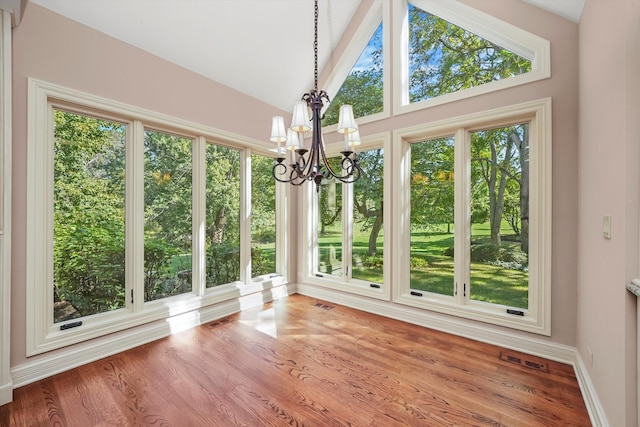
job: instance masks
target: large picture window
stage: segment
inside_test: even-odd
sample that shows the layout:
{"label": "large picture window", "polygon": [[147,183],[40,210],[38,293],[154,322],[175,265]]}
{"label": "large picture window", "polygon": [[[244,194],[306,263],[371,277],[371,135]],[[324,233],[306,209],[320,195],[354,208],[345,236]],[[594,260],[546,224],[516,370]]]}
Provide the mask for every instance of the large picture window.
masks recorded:
{"label": "large picture window", "polygon": [[[543,334],[550,334],[550,236],[551,214],[550,168],[551,158],[550,101],[543,100],[506,108],[443,121],[396,132],[397,185],[394,189],[394,213],[398,219],[394,265],[397,286],[394,290],[394,301],[410,305]],[[401,253],[409,253],[410,257],[401,257]]]}
{"label": "large picture window", "polygon": [[[268,149],[219,135],[215,131],[89,95],[30,79],[27,243],[29,252],[27,286],[27,354],[32,355],[88,340],[125,329],[197,310],[254,292],[270,291],[275,284],[284,284],[286,279],[277,273],[285,271],[286,251],[275,248],[275,240],[285,241],[279,215],[284,210],[276,201],[276,187],[270,175],[271,160]],[[253,168],[243,167],[249,159],[253,160]]]}

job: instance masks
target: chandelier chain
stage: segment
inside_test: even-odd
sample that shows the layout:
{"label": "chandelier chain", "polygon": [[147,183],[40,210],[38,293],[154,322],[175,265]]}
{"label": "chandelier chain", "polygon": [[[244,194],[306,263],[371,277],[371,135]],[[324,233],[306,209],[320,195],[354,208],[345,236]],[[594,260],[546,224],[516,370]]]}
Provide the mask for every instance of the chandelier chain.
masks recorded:
{"label": "chandelier chain", "polygon": [[318,9],[318,0],[315,0],[314,17],[314,88],[317,93],[318,90],[318,14],[319,16]]}

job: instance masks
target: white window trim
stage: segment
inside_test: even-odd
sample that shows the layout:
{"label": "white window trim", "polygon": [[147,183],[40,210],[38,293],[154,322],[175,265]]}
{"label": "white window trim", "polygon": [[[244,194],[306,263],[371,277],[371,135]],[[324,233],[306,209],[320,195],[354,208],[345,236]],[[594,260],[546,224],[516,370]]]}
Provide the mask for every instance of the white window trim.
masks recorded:
{"label": "white window trim", "polygon": [[[551,170],[551,99],[547,98],[516,105],[444,120],[394,131],[393,138],[394,179],[393,183],[392,202],[394,206],[393,241],[394,288],[392,297],[394,302],[420,308],[549,336],[551,332],[551,200]],[[497,127],[517,123],[522,121],[529,121],[530,143],[530,229],[534,234],[530,240],[529,257],[530,261],[529,278],[529,309],[524,311],[524,316],[509,315],[502,306],[466,300],[460,291],[454,298],[425,292],[422,297],[411,296],[410,285],[410,143],[415,141],[456,135],[456,191],[468,195],[468,191],[464,177],[468,172],[468,155],[458,154],[469,145],[469,132],[480,128]],[[461,208],[456,208],[456,243],[465,255],[469,230],[461,230],[458,224],[467,224],[468,204],[456,194],[456,203],[465,203]],[[456,259],[456,275],[466,270],[469,259],[459,255]],[[459,282],[466,279],[456,277]]]}
{"label": "white window trim", "polygon": [[[262,155],[274,157],[268,145],[226,132],[34,79],[28,79],[27,191],[27,289],[26,326],[27,356],[31,356],[158,320],[165,319],[287,283],[286,270],[287,248],[280,249],[276,275],[252,279],[244,272],[244,281],[208,288],[204,282],[204,260],[194,256],[192,292],[145,303],[143,294],[144,272],[144,246],[142,241],[144,233],[144,171],[134,164],[142,164],[144,128],[168,129],[193,139],[194,178],[193,191],[204,195],[204,149],[207,141],[240,150],[243,162],[251,149]],[[53,324],[53,148],[50,140],[53,129],[53,105],[72,106],[74,111],[100,111],[103,118],[114,117],[119,121],[128,124],[126,173],[129,178],[126,191],[126,292],[125,307],[114,311],[83,317],[81,327],[61,331],[59,326],[72,321]],[[193,219],[194,238],[193,249],[204,248],[204,207],[194,192]],[[241,243],[251,234],[247,219],[241,223]],[[241,196],[246,210],[246,200],[250,201],[249,186],[244,186]],[[248,253],[242,258],[247,264],[250,259],[250,245],[241,248]],[[283,211],[283,203],[278,202],[277,214]],[[277,233],[286,233],[286,227],[280,227]],[[131,290],[135,293],[131,304]],[[246,163],[240,169],[245,172]],[[287,240],[283,234],[279,239]]]}
{"label": "white window trim", "polygon": [[[309,207],[304,212],[303,241],[304,257],[302,261],[304,266],[304,282],[310,284],[383,300],[390,301],[391,293],[392,261],[391,257],[392,223],[392,203],[384,203],[383,208],[385,238],[383,244],[383,283],[378,283],[380,288],[372,287],[370,282],[352,278],[346,279],[345,275],[339,276],[325,275],[317,277],[318,242],[317,237],[317,201],[315,184],[310,182],[305,184],[303,195],[303,204]],[[357,151],[365,151],[380,148],[384,149],[383,172],[383,199],[387,199],[391,193],[392,178],[391,173],[391,140],[390,133],[385,132],[363,137],[362,144],[357,147]],[[352,198],[353,186],[345,184],[343,194],[343,207],[352,206]],[[335,143],[327,146],[327,157],[338,155],[343,148],[341,143]],[[344,220],[344,211],[343,213],[343,235],[352,234],[351,224]],[[343,260],[351,260],[351,248],[342,247]]]}
{"label": "white window trim", "polygon": [[0,195],[1,199],[0,218],[0,341],[0,405],[10,402],[13,396],[13,387],[10,369],[10,358],[11,330],[10,326],[11,312],[11,227],[12,159],[12,53],[11,45],[12,41],[11,12],[0,9],[0,125],[2,129],[0,133],[0,162],[2,170],[0,177]]}
{"label": "white window trim", "polygon": [[411,0],[412,4],[451,23],[467,30],[531,61],[532,68],[530,72],[512,77],[413,103],[409,103],[408,58],[408,48],[409,32],[407,19],[408,11],[408,1],[393,1],[394,32],[393,37],[395,70],[399,74],[394,76],[394,92],[393,107],[394,115],[403,114],[492,92],[548,78],[551,76],[550,57],[550,45],[549,41],[473,8],[454,0]]}

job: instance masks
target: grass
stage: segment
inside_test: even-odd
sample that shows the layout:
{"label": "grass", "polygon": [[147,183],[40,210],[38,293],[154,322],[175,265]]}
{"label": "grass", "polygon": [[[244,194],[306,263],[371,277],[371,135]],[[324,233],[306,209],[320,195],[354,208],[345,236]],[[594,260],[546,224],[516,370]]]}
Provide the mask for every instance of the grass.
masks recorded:
{"label": "grass", "polygon": [[[447,249],[453,247],[454,236],[446,231],[446,226],[436,229],[414,231],[411,235],[411,253],[410,288],[448,296],[454,296],[454,266],[453,257],[444,254]],[[481,301],[524,309],[528,308],[528,272],[479,262],[471,262],[471,285],[469,290],[471,300]],[[380,261],[372,266],[369,262],[359,263],[361,259],[367,260],[368,241],[369,233],[356,230],[354,232],[354,263],[353,278],[383,284],[382,255],[377,257]],[[333,246],[335,250],[336,267],[330,270],[340,269],[342,233],[339,226],[328,228],[319,240],[321,264],[330,264],[329,248]],[[472,227],[473,242],[486,241],[490,235],[489,224],[479,224]],[[382,254],[382,234],[377,241],[378,252]],[[514,245],[510,242],[502,246]],[[502,230],[506,233],[507,227]]]}

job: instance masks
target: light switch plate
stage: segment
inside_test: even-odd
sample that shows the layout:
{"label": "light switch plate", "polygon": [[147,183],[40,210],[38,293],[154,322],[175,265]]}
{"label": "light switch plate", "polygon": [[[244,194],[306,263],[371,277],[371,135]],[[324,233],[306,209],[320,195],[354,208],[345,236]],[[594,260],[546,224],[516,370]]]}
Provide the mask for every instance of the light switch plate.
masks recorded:
{"label": "light switch plate", "polygon": [[603,237],[607,239],[611,239],[611,216],[607,215],[603,217],[603,224],[602,229]]}

